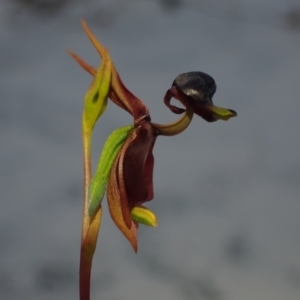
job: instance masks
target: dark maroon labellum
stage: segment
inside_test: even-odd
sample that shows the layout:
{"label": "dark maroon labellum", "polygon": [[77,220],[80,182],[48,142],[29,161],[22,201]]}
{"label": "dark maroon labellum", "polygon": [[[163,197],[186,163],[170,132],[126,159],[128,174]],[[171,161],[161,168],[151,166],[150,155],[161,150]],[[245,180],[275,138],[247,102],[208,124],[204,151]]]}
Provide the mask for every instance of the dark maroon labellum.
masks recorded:
{"label": "dark maroon labellum", "polygon": [[203,72],[189,72],[178,75],[173,82],[172,87],[178,88],[181,92],[190,97],[198,104],[212,104],[212,98],[216,90],[216,84],[213,78],[209,75]]}

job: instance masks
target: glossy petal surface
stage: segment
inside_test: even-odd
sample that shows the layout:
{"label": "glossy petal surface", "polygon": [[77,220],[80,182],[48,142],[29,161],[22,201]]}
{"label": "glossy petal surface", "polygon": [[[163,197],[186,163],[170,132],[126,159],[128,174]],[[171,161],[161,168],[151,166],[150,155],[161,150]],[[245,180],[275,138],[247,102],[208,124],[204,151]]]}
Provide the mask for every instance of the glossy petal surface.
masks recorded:
{"label": "glossy petal surface", "polygon": [[156,133],[152,126],[149,123],[145,122],[137,128],[134,138],[126,151],[123,166],[123,172],[128,200],[128,204],[131,210],[135,206],[150,200],[153,198],[153,185],[152,181],[154,161],[152,151],[156,138]]}

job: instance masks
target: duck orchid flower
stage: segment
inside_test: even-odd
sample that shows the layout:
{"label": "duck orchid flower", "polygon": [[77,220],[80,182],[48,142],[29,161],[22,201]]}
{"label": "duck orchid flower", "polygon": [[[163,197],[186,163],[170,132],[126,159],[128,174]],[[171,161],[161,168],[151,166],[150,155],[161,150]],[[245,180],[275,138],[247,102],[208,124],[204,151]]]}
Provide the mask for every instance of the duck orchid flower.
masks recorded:
{"label": "duck orchid flower", "polygon": [[[90,31],[86,23],[82,21],[83,28],[102,59],[101,63],[98,69],[92,67],[71,51],[68,53],[94,78],[91,85],[86,94],[82,123],[83,136],[85,187],[80,273],[80,300],[89,299],[90,274],[92,259],[95,250],[101,218],[101,203],[106,191],[107,193],[107,200],[111,218],[132,245],[133,249],[137,252],[137,231],[139,223],[151,226],[157,226],[156,215],[142,205],[146,202],[152,200],[154,196],[153,187],[153,175],[154,159],[152,151],[157,137],[162,135],[169,136],[179,134],[188,127],[195,113],[207,121],[226,120],[237,115],[235,111],[214,106],[212,98],[216,90],[215,80],[204,72],[191,72],[182,74],[176,77],[171,88],[167,90],[163,101],[171,111],[183,116],[173,123],[167,124],[152,123],[148,108],[142,101],[125,87],[107,51]],[[105,110],[108,98],[117,105],[133,116],[133,124],[116,130],[110,135],[105,144],[94,176],[92,176],[91,165],[91,142],[92,132],[98,119]],[[172,97],[178,100],[185,108],[180,108],[171,104]]]}

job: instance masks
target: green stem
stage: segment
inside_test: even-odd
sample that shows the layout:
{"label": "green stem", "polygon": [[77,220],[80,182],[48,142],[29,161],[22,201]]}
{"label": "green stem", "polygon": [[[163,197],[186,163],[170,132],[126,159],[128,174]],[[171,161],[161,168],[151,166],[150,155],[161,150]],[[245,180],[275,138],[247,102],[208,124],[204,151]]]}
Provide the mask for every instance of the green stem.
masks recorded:
{"label": "green stem", "polygon": [[185,130],[189,125],[193,117],[194,112],[191,106],[187,103],[185,103],[186,109],[186,110],[181,118],[175,122],[167,124],[160,124],[152,123],[151,121],[151,125],[157,130],[160,135],[169,136],[177,135],[178,134]]}
{"label": "green stem", "polygon": [[88,191],[89,183],[91,179],[92,172],[91,163],[91,142],[92,132],[88,131],[83,128],[82,136],[83,140],[83,153],[84,175],[84,199],[83,203],[82,234],[81,241],[83,242],[87,232],[89,224],[88,203]]}
{"label": "green stem", "polygon": [[91,178],[92,171],[91,162],[91,149],[92,129],[88,128],[85,121],[85,117],[83,115],[82,126],[83,150],[84,178],[84,199],[83,208],[82,231],[81,241],[80,262],[80,274],[79,278],[80,300],[90,300],[90,289],[91,281],[90,283],[91,275],[92,261],[94,253],[96,247],[97,239],[101,222],[102,210],[101,205],[96,214],[91,219],[88,212],[89,203],[88,202],[88,189]]}
{"label": "green stem", "polygon": [[87,233],[90,221],[88,210],[88,188],[91,177],[92,172],[91,161],[91,145],[92,131],[86,129],[85,126],[84,116],[83,115],[82,126],[83,155],[84,179],[84,194],[83,205],[82,228],[81,242],[80,261],[80,279],[79,277],[80,285],[80,300],[90,300],[90,279],[91,261],[87,262],[85,252],[85,245],[84,241]]}

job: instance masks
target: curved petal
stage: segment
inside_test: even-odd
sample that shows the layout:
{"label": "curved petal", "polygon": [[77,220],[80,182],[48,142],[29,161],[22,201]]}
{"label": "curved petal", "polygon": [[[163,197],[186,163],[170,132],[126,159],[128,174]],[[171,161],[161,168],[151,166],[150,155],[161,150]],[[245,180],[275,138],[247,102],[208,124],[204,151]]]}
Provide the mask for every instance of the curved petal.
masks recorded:
{"label": "curved petal", "polygon": [[[181,99],[178,94],[177,89],[176,87],[172,87],[171,89],[167,90],[167,91],[164,97],[164,102],[167,107],[174,113],[179,114],[181,114],[186,111],[185,110],[181,108],[179,108],[175,106],[170,103],[172,97],[179,100],[181,102],[182,102]],[[184,104],[186,103],[184,102],[183,102]]]}
{"label": "curved petal", "polygon": [[137,225],[135,222],[131,221],[130,227],[128,227],[125,221],[123,216],[122,205],[122,199],[121,199],[119,186],[117,178],[117,172],[120,156],[120,152],[115,161],[111,171],[107,190],[107,194],[108,206],[111,217],[116,225],[121,231],[131,244],[135,252],[137,252]]}
{"label": "curved petal", "polygon": [[[127,89],[125,85],[123,83],[118,73],[116,71],[112,73],[112,90],[117,97],[117,99],[123,103],[127,108],[128,106],[130,110],[132,115],[135,120],[139,119],[145,116],[149,116],[149,112],[147,107],[143,102]],[[112,100],[114,100],[113,97]]]}
{"label": "curved petal", "polygon": [[132,225],[131,212],[131,206],[130,208],[129,203],[127,195],[127,191],[124,176],[123,169],[124,171],[123,165],[124,167],[124,160],[126,152],[131,143],[136,137],[137,131],[136,133],[136,129],[127,139],[120,152],[120,155],[118,164],[116,169],[117,179],[120,195],[121,206],[123,215],[123,217],[124,221],[129,229]]}
{"label": "curved petal", "polygon": [[152,177],[153,173],[154,159],[152,151],[157,135],[156,130],[147,122],[140,125],[136,130],[128,148],[125,153],[123,163],[123,173],[125,184],[128,203],[130,210],[135,206],[150,200],[153,198],[153,182]]}

